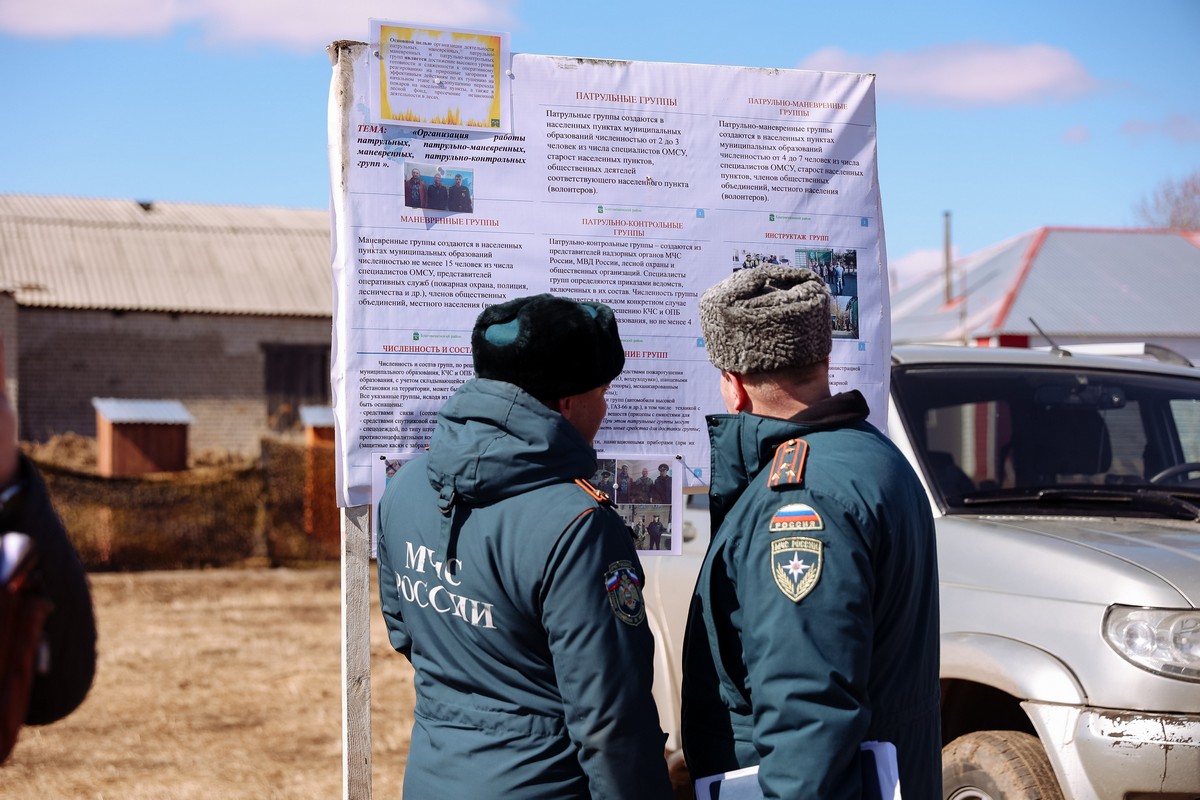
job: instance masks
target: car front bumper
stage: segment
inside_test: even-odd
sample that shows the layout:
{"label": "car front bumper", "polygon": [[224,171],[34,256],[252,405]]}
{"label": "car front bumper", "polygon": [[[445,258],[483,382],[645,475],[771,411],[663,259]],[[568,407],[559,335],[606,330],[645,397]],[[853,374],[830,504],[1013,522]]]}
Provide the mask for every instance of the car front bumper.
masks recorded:
{"label": "car front bumper", "polygon": [[1130,797],[1148,800],[1161,796],[1200,793],[1200,715],[1128,711],[1027,702],[1022,704],[1034,723],[1068,800],[1119,800]]}

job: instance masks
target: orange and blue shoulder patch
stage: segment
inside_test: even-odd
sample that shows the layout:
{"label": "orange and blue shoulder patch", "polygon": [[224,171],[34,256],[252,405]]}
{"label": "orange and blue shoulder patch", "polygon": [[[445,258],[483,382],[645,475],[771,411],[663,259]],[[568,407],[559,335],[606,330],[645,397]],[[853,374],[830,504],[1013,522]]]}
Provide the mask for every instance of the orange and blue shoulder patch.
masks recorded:
{"label": "orange and blue shoulder patch", "polygon": [[802,485],[803,481],[803,471],[808,448],[807,442],[802,439],[791,439],[784,442],[776,449],[769,473],[768,484],[769,488],[778,488]]}
{"label": "orange and blue shoulder patch", "polygon": [[805,537],[785,537],[771,541],[770,569],[775,583],[782,593],[791,601],[798,602],[810,593],[816,586],[821,572],[823,544],[819,539]]}
{"label": "orange and blue shoulder patch", "polygon": [[774,532],[809,530],[822,530],[824,526],[822,518],[817,511],[807,504],[798,503],[784,505],[773,514],[769,524],[769,531]]}

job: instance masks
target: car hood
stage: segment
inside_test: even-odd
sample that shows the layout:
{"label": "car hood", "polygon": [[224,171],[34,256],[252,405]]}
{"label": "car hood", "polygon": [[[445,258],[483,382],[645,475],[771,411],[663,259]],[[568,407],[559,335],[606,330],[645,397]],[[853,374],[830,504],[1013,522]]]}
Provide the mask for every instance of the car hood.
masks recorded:
{"label": "car hood", "polygon": [[[1200,523],[1157,519],[1074,516],[1066,517],[1016,515],[953,515],[938,519],[942,580],[983,585],[1010,585],[1013,570],[1021,574],[1025,585],[1057,587],[1051,590],[1066,598],[1085,600],[1104,597],[1104,602],[1197,606],[1200,601]],[[959,554],[952,558],[945,557],[955,550]],[[1119,598],[1112,594],[1121,588]]]}

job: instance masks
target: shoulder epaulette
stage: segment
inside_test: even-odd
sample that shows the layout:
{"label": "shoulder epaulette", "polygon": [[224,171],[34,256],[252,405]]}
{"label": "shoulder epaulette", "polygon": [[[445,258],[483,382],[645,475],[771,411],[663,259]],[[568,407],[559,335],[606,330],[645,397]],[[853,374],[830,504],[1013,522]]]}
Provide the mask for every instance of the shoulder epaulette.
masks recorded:
{"label": "shoulder epaulette", "polygon": [[768,486],[773,489],[780,489],[803,485],[803,474],[808,445],[804,439],[791,439],[784,442],[776,449],[770,469],[768,480]]}
{"label": "shoulder epaulette", "polygon": [[586,480],[581,479],[575,479],[574,483],[584,490],[600,505],[612,507],[614,505],[610,498],[609,494],[595,487]]}
{"label": "shoulder epaulette", "polygon": [[[574,483],[582,489],[602,507],[606,507],[615,511],[617,506],[611,499],[609,494],[595,487],[588,481],[584,479],[575,479]],[[636,543],[637,535],[632,526],[626,524],[625,527],[631,537]],[[595,509],[590,509],[578,515],[582,517],[584,514],[593,513]]]}

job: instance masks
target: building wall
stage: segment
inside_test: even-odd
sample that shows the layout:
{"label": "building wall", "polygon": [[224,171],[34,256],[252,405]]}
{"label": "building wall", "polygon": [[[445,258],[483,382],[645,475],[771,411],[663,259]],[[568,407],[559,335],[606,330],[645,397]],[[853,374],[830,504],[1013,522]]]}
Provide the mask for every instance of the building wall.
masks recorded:
{"label": "building wall", "polygon": [[17,313],[18,309],[13,294],[7,291],[0,291],[0,336],[3,336],[3,351],[6,364],[5,370],[6,374],[0,377],[5,379],[9,400],[16,408],[19,398],[16,369],[18,361],[18,346]]}
{"label": "building wall", "polygon": [[220,449],[250,455],[258,452],[260,438],[268,432],[263,344],[300,344],[330,347],[331,318],[265,317],[25,308],[17,309],[19,336],[17,369],[20,391],[18,408],[21,439],[40,442],[67,431],[95,437],[96,421],[91,399],[97,397],[180,400],[195,419],[188,436],[191,453]]}

